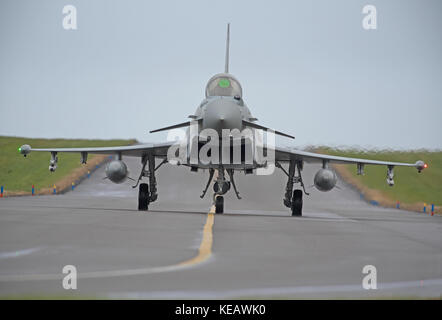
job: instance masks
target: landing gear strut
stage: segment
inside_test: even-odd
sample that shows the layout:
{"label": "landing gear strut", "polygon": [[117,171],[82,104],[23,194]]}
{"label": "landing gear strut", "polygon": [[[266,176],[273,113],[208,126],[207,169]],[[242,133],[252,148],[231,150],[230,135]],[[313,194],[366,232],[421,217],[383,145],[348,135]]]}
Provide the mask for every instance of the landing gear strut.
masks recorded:
{"label": "landing gear strut", "polygon": [[[224,199],[223,195],[229,191],[231,186],[233,186],[236,195],[238,199],[242,199],[241,198],[237,189],[233,178],[234,170],[232,169],[226,169],[227,172],[230,178],[230,181],[227,181],[225,175],[225,170],[221,165],[217,170],[217,176],[216,180],[213,185],[213,192],[214,190],[213,199],[213,204],[215,207],[215,213],[224,213]],[[215,172],[215,168],[209,168],[209,178],[207,183],[200,197],[203,198],[205,195],[212,181]]]}
{"label": "landing gear strut", "polygon": [[[302,161],[297,161],[291,158],[289,165],[289,170],[288,172],[282,167],[280,163],[276,162],[275,165],[283,171],[288,177],[286,188],[285,196],[283,202],[286,207],[290,208],[293,216],[302,216],[302,209],[303,201],[302,199],[303,195],[303,191],[306,195],[310,194],[306,192],[301,173],[303,166]],[[293,185],[296,183],[300,183],[302,189],[297,189],[293,191]],[[296,168],[299,174],[296,177]]]}
{"label": "landing gear strut", "polygon": [[231,183],[227,181],[226,182],[224,168],[220,166],[218,170],[218,175],[216,180],[213,186],[214,193],[213,198],[214,196],[215,213],[220,214],[224,213],[224,199],[223,195],[227,193],[229,191]]}
{"label": "landing gear strut", "polygon": [[[156,201],[158,197],[157,190],[157,185],[156,181],[155,172],[160,166],[167,162],[167,159],[165,159],[155,168],[155,157],[151,154],[147,154],[142,157],[142,167],[140,175],[136,183],[133,188],[137,187],[139,183],[138,209],[138,210],[143,211],[147,211],[149,203]],[[149,184],[145,183],[139,184],[143,177],[147,177],[149,180]],[[148,166],[148,170],[146,170],[146,166]]]}
{"label": "landing gear strut", "polygon": [[232,169],[227,169],[227,172],[230,178],[230,181],[234,189],[235,195],[236,193],[237,199],[239,199],[240,201],[241,198],[238,190],[237,189],[234,179],[233,174],[234,176],[234,170]]}
{"label": "landing gear strut", "polygon": [[200,198],[204,198],[205,195],[209,187],[214,175],[214,172],[215,170],[211,168],[209,170],[209,178],[205,188],[203,191],[203,192],[200,197]]}

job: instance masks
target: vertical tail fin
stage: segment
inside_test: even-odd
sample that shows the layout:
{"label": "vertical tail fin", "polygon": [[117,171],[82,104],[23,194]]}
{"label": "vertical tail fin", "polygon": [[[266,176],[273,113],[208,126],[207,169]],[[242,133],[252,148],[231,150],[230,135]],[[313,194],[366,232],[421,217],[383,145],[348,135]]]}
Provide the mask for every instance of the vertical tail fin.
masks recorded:
{"label": "vertical tail fin", "polygon": [[228,73],[229,71],[229,52],[230,34],[230,23],[228,23],[227,26],[227,31],[226,48],[225,65],[225,73]]}

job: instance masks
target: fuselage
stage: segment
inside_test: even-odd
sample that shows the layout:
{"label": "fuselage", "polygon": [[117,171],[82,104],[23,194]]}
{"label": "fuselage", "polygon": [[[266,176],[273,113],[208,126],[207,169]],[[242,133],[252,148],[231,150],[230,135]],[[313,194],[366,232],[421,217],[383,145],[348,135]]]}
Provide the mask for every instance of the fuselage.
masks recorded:
{"label": "fuselage", "polygon": [[195,113],[196,119],[201,119],[200,131],[206,129],[215,129],[221,138],[223,128],[231,130],[236,129],[240,131],[244,129],[242,120],[253,121],[251,113],[243,99],[242,92],[242,88],[238,80],[231,75],[226,73],[222,73],[214,76],[208,81],[206,88],[206,97],[200,104]]}
{"label": "fuselage", "polygon": [[[262,141],[260,138],[256,139],[255,134],[253,129],[245,130],[244,121],[252,122],[256,120],[243,100],[242,92],[242,88],[238,80],[228,73],[222,73],[214,76],[208,81],[205,92],[206,96],[198,107],[193,116],[198,126],[198,140],[199,138],[198,155],[206,154],[207,147],[201,151],[208,138],[213,139],[213,134],[215,134],[219,142],[219,157],[217,156],[218,161],[207,163],[200,161],[196,167],[205,168],[217,168],[221,167],[239,170],[252,169],[262,166],[254,160],[254,148],[256,141]],[[226,133],[228,136],[228,147],[226,144]],[[240,152],[239,158],[235,157]],[[226,153],[228,157],[223,157]]]}

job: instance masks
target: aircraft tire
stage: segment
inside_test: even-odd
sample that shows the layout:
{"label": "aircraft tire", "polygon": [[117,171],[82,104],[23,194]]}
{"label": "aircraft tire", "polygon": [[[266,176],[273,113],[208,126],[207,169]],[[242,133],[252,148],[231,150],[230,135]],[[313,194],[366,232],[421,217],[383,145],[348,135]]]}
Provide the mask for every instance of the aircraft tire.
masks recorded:
{"label": "aircraft tire", "polygon": [[292,205],[291,206],[292,216],[302,216],[302,210],[303,202],[302,198],[303,194],[302,190],[298,189],[293,191]]}
{"label": "aircraft tire", "polygon": [[217,196],[215,199],[215,213],[218,214],[222,214],[224,211],[224,197],[222,196]]}
{"label": "aircraft tire", "polygon": [[141,183],[139,186],[138,206],[138,210],[141,211],[146,211],[148,210],[149,198],[149,188],[148,184],[144,183]]}

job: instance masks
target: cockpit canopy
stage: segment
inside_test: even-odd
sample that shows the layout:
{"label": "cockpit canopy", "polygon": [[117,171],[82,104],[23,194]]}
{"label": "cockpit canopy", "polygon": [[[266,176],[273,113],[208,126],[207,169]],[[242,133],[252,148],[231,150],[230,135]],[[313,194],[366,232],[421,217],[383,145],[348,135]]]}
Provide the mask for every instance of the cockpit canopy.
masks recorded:
{"label": "cockpit canopy", "polygon": [[238,80],[231,75],[226,73],[222,73],[214,76],[209,80],[206,86],[206,90],[205,91],[206,97],[217,96],[238,96],[242,97],[242,88]]}

